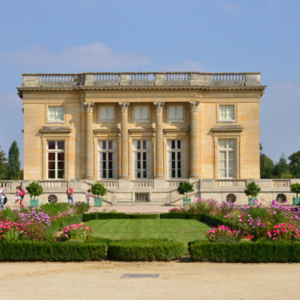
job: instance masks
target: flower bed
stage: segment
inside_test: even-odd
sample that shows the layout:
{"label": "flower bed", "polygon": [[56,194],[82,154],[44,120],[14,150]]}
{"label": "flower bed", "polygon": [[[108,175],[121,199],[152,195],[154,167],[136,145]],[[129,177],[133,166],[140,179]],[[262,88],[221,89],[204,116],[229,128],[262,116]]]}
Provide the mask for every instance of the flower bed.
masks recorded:
{"label": "flower bed", "polygon": [[185,249],[183,243],[173,241],[169,241],[164,239],[137,239],[133,240],[128,240],[112,241],[109,246],[108,255],[112,258],[124,261],[168,261],[172,260],[181,259],[185,253]]}

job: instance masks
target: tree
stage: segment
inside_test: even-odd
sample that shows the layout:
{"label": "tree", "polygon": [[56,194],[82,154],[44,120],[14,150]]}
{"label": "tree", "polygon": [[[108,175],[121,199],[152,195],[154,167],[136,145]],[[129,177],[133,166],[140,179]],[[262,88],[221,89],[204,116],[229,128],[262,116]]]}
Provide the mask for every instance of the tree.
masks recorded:
{"label": "tree", "polygon": [[294,177],[295,178],[299,178],[300,176],[300,151],[299,151],[290,155],[288,158],[290,161],[289,165],[289,169],[291,173]]}
{"label": "tree", "polygon": [[14,141],[11,146],[9,150],[8,162],[7,166],[8,166],[7,174],[7,178],[10,180],[13,180],[20,179],[21,174],[20,173],[20,167],[19,152],[19,148],[16,141]]}
{"label": "tree", "polygon": [[274,170],[274,162],[268,157],[265,154],[261,153],[260,158],[260,174],[261,178],[272,178],[272,177]]}
{"label": "tree", "polygon": [[7,160],[5,152],[2,150],[1,149],[1,145],[0,148],[0,179],[6,179],[7,175]]}
{"label": "tree", "polygon": [[254,182],[252,182],[248,184],[247,185],[245,191],[244,191],[246,195],[251,197],[252,198],[256,198],[261,190],[260,186],[253,181]]}
{"label": "tree", "polygon": [[193,186],[193,185],[188,182],[180,182],[178,187],[177,190],[177,191],[179,194],[187,196],[187,194],[194,191]]}
{"label": "tree", "polygon": [[275,178],[288,178],[292,175],[290,173],[289,175],[289,170],[287,160],[284,154],[285,153],[282,153],[278,162],[278,163],[275,164],[274,171],[273,175],[274,173]]}

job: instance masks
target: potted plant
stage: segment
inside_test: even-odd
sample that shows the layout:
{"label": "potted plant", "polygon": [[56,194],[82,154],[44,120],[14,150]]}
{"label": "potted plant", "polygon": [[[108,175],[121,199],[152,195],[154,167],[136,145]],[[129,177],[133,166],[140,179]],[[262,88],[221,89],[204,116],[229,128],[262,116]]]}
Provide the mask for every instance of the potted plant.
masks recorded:
{"label": "potted plant", "polygon": [[97,182],[93,184],[91,188],[92,194],[97,196],[97,199],[95,196],[94,201],[94,206],[102,206],[103,199],[101,199],[101,196],[103,196],[107,194],[107,190],[105,186],[101,183],[99,182]]}
{"label": "potted plant", "polygon": [[293,197],[293,205],[300,205],[300,197],[298,197],[298,195],[300,192],[300,183],[295,183],[291,184],[291,191],[292,193],[296,193],[296,197]]}
{"label": "potted plant", "polygon": [[183,199],[183,205],[189,205],[191,202],[191,198],[187,198],[187,196],[187,194],[194,191],[193,186],[193,185],[188,182],[180,182],[178,188],[177,187],[177,192],[182,195],[185,195],[186,197],[184,198]]}
{"label": "potted plant", "polygon": [[27,191],[30,196],[30,206],[34,206],[37,207],[39,203],[39,199],[37,198],[37,199],[35,198],[41,195],[42,195],[43,191],[43,189],[41,185],[37,182],[34,181],[30,183],[26,188]]}
{"label": "potted plant", "polygon": [[257,205],[257,198],[256,198],[261,190],[260,186],[253,181],[254,182],[248,183],[245,190],[245,194],[249,197],[249,205]]}

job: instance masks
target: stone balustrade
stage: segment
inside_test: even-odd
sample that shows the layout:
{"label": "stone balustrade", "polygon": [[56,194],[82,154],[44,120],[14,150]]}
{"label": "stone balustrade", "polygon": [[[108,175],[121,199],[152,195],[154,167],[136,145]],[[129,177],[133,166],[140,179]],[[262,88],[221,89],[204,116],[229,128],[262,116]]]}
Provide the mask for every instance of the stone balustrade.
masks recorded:
{"label": "stone balustrade", "polygon": [[55,73],[51,74],[37,73],[34,74],[30,73],[22,74],[23,78],[22,87],[69,87],[92,86],[179,86],[261,86],[260,77],[260,72],[232,73],[212,73],[190,72],[138,72],[102,73],[94,72],[92,73],[80,73],[76,74],[66,73]]}

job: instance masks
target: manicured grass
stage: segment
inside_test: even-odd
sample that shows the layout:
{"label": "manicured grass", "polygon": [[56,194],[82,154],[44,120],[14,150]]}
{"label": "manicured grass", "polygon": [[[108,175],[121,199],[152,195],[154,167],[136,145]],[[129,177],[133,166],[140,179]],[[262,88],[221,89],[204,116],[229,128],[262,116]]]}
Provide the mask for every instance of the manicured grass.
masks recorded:
{"label": "manicured grass", "polygon": [[84,224],[92,227],[93,231],[93,235],[114,240],[121,239],[151,238],[166,238],[170,240],[183,242],[188,249],[188,242],[203,239],[205,239],[206,231],[212,229],[205,224],[195,220],[165,219],[158,220],[146,219],[121,219],[119,220],[96,220],[90,221]]}

